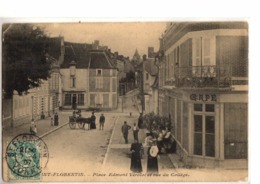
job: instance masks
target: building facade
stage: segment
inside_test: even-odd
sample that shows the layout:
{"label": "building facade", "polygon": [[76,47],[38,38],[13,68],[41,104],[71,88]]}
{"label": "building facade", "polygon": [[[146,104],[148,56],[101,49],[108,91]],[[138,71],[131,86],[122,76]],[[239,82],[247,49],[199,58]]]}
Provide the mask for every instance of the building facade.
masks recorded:
{"label": "building facade", "polygon": [[60,69],[62,86],[62,100],[61,104],[63,109],[113,109],[117,107],[118,91],[118,70],[112,64],[108,56],[104,50],[92,50],[92,45],[82,44],[69,43],[65,43],[65,57]]}
{"label": "building facade", "polygon": [[169,25],[162,38],[161,52],[164,55],[160,58],[159,75],[159,114],[163,116],[171,117],[172,123],[172,134],[177,143],[177,152],[181,159],[187,164],[204,167],[247,168],[248,152],[248,27],[247,23],[241,22],[213,22],[209,23],[205,22],[199,23],[185,22],[187,23],[173,23]]}

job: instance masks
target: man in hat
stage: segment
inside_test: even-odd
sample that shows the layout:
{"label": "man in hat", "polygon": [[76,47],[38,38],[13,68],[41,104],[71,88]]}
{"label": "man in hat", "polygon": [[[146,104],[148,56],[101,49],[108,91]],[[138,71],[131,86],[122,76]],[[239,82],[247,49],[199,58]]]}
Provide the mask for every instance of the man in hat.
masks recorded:
{"label": "man in hat", "polygon": [[100,125],[99,130],[103,130],[104,129],[105,117],[102,113],[99,120]]}
{"label": "man in hat", "polygon": [[121,129],[121,130],[123,134],[123,136],[125,140],[125,144],[129,143],[128,142],[128,132],[131,128],[132,127],[128,125],[126,121],[124,121],[124,123]]}

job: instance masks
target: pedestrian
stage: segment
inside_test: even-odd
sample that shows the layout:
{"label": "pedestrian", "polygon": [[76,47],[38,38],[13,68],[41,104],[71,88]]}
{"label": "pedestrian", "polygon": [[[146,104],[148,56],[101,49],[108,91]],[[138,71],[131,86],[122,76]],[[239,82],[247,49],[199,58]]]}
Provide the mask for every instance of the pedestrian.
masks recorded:
{"label": "pedestrian", "polygon": [[99,130],[103,130],[104,129],[105,117],[102,113],[99,119],[99,121],[100,125]]}
{"label": "pedestrian", "polygon": [[54,121],[52,117],[51,118],[51,126],[54,126]]}
{"label": "pedestrian", "polygon": [[54,126],[58,126],[59,124],[59,117],[57,113],[58,112],[55,112],[54,119]]}
{"label": "pedestrian", "polygon": [[80,108],[77,112],[77,117],[80,118],[82,117]]}
{"label": "pedestrian", "polygon": [[148,148],[147,155],[148,153],[147,166],[147,173],[158,173],[158,155],[159,149],[158,149],[156,141],[153,141],[152,146]]}
{"label": "pedestrian", "polygon": [[130,147],[131,155],[131,163],[130,170],[133,172],[137,173],[141,173],[142,171],[141,154],[143,153],[141,153],[143,149],[143,147],[141,143],[137,143],[139,142],[136,140],[133,141],[135,142],[131,144],[131,149]]}
{"label": "pedestrian", "polygon": [[137,123],[134,123],[133,130],[133,134],[134,140],[140,141],[138,139],[138,135],[139,129],[136,124]]}
{"label": "pedestrian", "polygon": [[95,122],[96,118],[93,110],[92,114],[91,119],[90,129],[96,129],[96,123]]}
{"label": "pedestrian", "polygon": [[34,121],[34,119],[32,119],[31,122],[30,129],[30,133],[34,135],[38,134],[37,133],[37,129],[36,125]]}
{"label": "pedestrian", "polygon": [[140,115],[138,119],[138,127],[141,129],[143,125],[143,117],[141,112]]}
{"label": "pedestrian", "polygon": [[124,123],[121,129],[123,136],[125,140],[125,144],[129,143],[128,142],[128,132],[131,128],[132,127],[128,125],[126,121],[124,121]]}

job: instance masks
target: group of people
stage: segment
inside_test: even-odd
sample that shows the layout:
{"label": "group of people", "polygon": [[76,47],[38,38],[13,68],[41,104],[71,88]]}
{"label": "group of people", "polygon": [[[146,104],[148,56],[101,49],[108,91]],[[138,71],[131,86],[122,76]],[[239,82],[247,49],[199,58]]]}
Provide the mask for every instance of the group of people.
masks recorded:
{"label": "group of people", "polygon": [[157,143],[157,145],[159,149],[159,153],[162,153],[162,148],[165,146],[163,145],[167,145],[169,141],[171,134],[170,128],[166,127],[162,129],[156,134],[152,133],[148,133],[146,138],[146,142],[148,145],[150,141],[155,139]]}
{"label": "group of people", "polygon": [[[91,121],[90,125],[90,129],[96,129],[96,118],[95,113],[93,110],[91,117],[90,116]],[[104,114],[102,113],[99,119],[99,130],[104,130],[105,118]],[[82,118],[81,111],[82,110],[77,110],[79,111],[73,111],[73,117],[79,119],[77,118]]]}
{"label": "group of people", "polygon": [[[136,140],[133,141],[135,142],[131,144],[131,149],[130,147],[131,155],[131,162],[130,169],[131,171],[136,173],[140,173],[143,171],[142,166],[142,161],[141,163],[142,156],[144,153],[144,149],[142,143],[140,143]],[[158,162],[159,154],[158,156],[159,150],[156,141],[154,141],[151,146],[148,147],[147,152],[148,157],[147,160],[147,173],[158,173]]]}
{"label": "group of people", "polygon": [[[121,130],[126,144],[128,143],[128,138],[129,130],[132,129],[133,133],[134,143],[132,143],[130,148],[131,156],[131,164],[130,169],[132,172],[141,173],[143,169],[142,170],[142,166],[141,159],[143,158],[144,150],[143,144],[139,142],[139,138],[138,136],[139,128],[138,126],[135,122],[132,128],[130,125],[129,126],[125,120],[122,126]],[[148,148],[147,153],[148,156],[147,161],[147,173],[158,173],[158,157],[159,149],[157,145],[157,140],[153,139],[150,140],[152,141],[147,144],[145,143]]]}

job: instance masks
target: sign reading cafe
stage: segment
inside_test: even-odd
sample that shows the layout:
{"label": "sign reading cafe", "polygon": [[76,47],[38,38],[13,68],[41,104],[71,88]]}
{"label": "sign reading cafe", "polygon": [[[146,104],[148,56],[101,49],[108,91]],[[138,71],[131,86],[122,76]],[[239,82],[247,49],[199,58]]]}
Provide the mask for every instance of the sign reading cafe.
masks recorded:
{"label": "sign reading cafe", "polygon": [[217,97],[216,94],[191,94],[190,97],[191,100],[194,101],[201,101],[206,102],[210,101],[214,102],[212,101],[216,102],[217,101]]}

